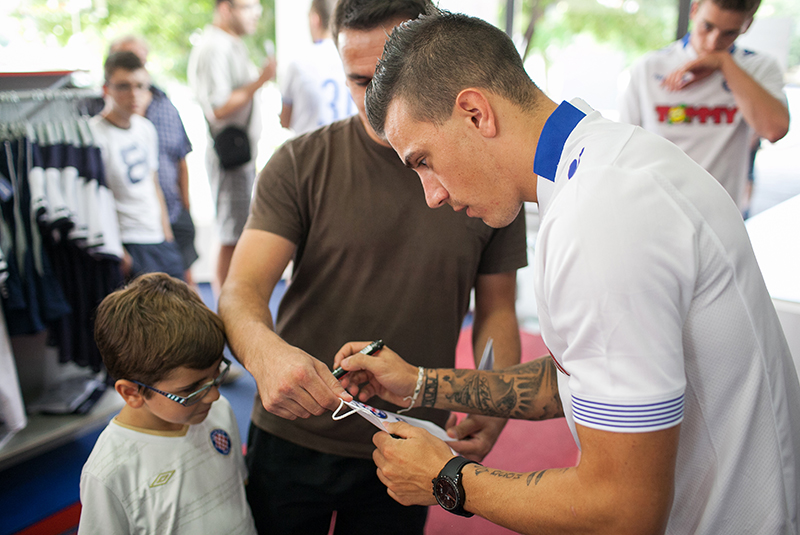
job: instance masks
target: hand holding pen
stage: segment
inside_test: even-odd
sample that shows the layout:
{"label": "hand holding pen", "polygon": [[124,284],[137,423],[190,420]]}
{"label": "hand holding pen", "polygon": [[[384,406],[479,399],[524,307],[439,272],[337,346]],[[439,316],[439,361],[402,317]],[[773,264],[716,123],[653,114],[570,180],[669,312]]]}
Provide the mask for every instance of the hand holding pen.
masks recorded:
{"label": "hand holding pen", "polygon": [[[383,348],[384,344],[382,340],[376,340],[371,343],[358,352],[367,355],[373,355]],[[339,366],[332,372],[335,378],[339,379],[344,376],[348,372]]]}

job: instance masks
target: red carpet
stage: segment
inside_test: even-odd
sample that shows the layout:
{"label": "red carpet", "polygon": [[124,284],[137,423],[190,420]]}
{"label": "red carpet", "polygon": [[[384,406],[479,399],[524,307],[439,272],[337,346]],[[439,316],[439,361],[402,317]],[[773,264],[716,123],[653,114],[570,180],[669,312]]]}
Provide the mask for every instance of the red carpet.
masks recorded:
{"label": "red carpet", "polygon": [[[494,447],[482,464],[489,467],[518,472],[526,472],[550,468],[560,468],[577,465],[579,453],[564,418],[540,422],[509,420]],[[425,533],[431,535],[494,535],[515,533],[509,530],[495,525],[479,517],[463,518],[446,512],[439,507],[431,507]],[[522,332],[522,362],[532,360],[548,353],[540,336]],[[459,368],[474,368],[471,347],[471,329],[464,329],[458,344],[456,361]]]}

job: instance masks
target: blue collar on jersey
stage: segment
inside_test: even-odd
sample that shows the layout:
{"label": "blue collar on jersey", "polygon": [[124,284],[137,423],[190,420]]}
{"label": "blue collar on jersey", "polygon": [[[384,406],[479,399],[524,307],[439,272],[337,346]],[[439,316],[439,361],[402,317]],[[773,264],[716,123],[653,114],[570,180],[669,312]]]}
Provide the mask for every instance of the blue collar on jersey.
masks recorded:
{"label": "blue collar on jersey", "polygon": [[[681,40],[681,41],[683,48],[686,48],[690,43],[690,37],[691,33],[689,31]],[[732,44],[729,50],[729,53],[733,54],[735,52],[736,48],[735,42],[734,44]]]}
{"label": "blue collar on jersey", "polygon": [[538,141],[533,168],[533,172],[537,175],[554,182],[558,165],[566,140],[580,121],[587,115],[568,102],[564,100],[547,120]]}

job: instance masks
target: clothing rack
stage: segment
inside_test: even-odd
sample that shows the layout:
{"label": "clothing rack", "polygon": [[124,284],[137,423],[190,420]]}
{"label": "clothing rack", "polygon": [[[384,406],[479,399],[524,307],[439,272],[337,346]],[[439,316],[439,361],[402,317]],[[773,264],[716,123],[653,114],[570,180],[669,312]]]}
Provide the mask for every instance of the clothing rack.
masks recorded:
{"label": "clothing rack", "polygon": [[[5,241],[30,236],[23,247],[13,247],[6,260],[10,268],[33,266],[30,272],[17,271],[17,281],[23,276],[49,281],[40,294],[48,296],[38,302],[43,312],[43,302],[64,308],[64,301],[68,302],[70,312],[45,321],[31,321],[30,333],[20,331],[21,321],[35,316],[27,310],[17,309],[3,320],[9,327],[12,357],[19,362],[19,383],[26,405],[50,388],[75,377],[93,376],[97,371],[97,350],[86,345],[92,340],[85,319],[106,288],[98,289],[95,283],[114,271],[115,260],[97,257],[97,248],[90,248],[91,228],[84,239],[75,238],[98,210],[88,209],[97,202],[102,176],[97,167],[86,167],[89,161],[101,161],[88,124],[88,106],[103,96],[98,88],[72,88],[69,73],[56,73],[63,77],[52,83],[52,76],[24,75],[18,83],[45,82],[47,87],[20,86],[0,91],[0,152],[5,154],[5,173],[14,191],[14,232],[5,233]],[[0,449],[0,469],[52,448],[103,424],[121,407],[117,396],[103,394],[90,413],[57,415],[29,414],[26,426],[8,439]],[[78,211],[70,201],[80,196],[84,210]],[[38,301],[27,290],[21,294],[32,303]],[[40,288],[26,279],[25,288]],[[40,195],[57,191],[61,196]],[[79,296],[88,296],[85,304]],[[33,261],[27,260],[26,254],[32,255]],[[58,287],[62,296],[56,297]]]}
{"label": "clothing rack", "polygon": [[[41,112],[54,104],[76,106],[86,108],[86,102],[101,98],[103,93],[97,88],[73,88],[51,87],[44,89],[16,90],[0,91],[0,122],[8,123],[32,120]],[[87,115],[86,109],[82,112],[78,108],[77,115]]]}
{"label": "clothing rack", "polygon": [[0,91],[0,102],[4,102],[17,103],[29,100],[40,101],[71,100],[85,98],[97,97],[101,96],[101,91],[94,88],[49,88],[45,89],[19,90]]}

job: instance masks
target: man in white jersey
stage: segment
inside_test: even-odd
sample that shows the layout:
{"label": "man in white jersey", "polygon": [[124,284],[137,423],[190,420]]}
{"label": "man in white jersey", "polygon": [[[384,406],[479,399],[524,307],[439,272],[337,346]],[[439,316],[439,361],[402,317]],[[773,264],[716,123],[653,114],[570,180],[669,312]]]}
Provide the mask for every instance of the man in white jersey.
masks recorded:
{"label": "man in white jersey", "polygon": [[113,193],[120,236],[124,251],[122,270],[125,277],[132,278],[139,274],[153,272],[165,272],[177,278],[183,278],[183,264],[177,246],[174,241],[168,214],[158,180],[158,139],[154,125],[141,115],[150,103],[150,78],[139,57],[129,50],[110,54],[104,65],[105,74],[104,93],[106,103],[104,109],[90,121],[93,137],[101,151],[105,173],[106,184]]}
{"label": "man in white jersey", "polygon": [[511,39],[481,19],[445,13],[404,24],[392,32],[365,99],[370,123],[420,176],[430,208],[447,204],[496,228],[510,223],[525,201],[538,202],[541,220],[536,249],[536,296],[542,335],[552,355],[497,372],[423,368],[423,382],[415,392],[418,370],[384,347],[377,358],[353,354],[366,344],[349,342],[334,359],[351,373],[341,383],[363,401],[374,394],[395,403],[410,395],[416,405],[526,419],[566,417],[582,455],[576,467],[527,473],[490,469],[455,456],[446,444],[419,428],[397,422],[373,437],[378,474],[394,498],[404,504],[436,504],[458,515],[477,514],[516,531],[528,533],[798,533],[800,457],[800,385],[780,324],[760,273],[739,212],[716,181],[674,145],[639,128],[606,120],[579,99],[558,105],[543,94],[528,77]]}
{"label": "man in white jersey", "polygon": [[241,165],[227,170],[223,168],[213,147],[213,140],[209,138],[209,147],[206,153],[206,167],[215,203],[220,246],[217,260],[215,285],[218,289],[224,283],[236,243],[241,235],[248,212],[255,173],[256,150],[262,127],[261,110],[256,93],[268,81],[274,77],[276,69],[275,59],[270,57],[260,73],[252,62],[242,37],[255,33],[262,11],[260,0],[216,0],[213,23],[205,28],[189,57],[188,80],[203,111],[212,137],[217,135],[228,126],[237,126],[247,131],[250,144],[251,160]]}
{"label": "man in white jersey", "polygon": [[346,84],[344,69],[329,28],[332,6],[331,0],[312,0],[309,12],[309,28],[313,42],[312,46],[302,51],[302,55],[290,63],[284,75],[279,77],[282,100],[282,108],[280,118],[281,125],[299,135],[355,114],[356,108]]}
{"label": "man in white jersey", "polygon": [[789,115],[783,88],[783,73],[774,58],[736,46],[735,41],[750,25],[761,0],[696,0],[691,7],[692,31],[683,38],[660,50],[648,54],[632,68],[630,84],[623,96],[620,108],[620,120],[641,126],[664,137],[677,145],[718,180],[743,212],[748,209],[748,177],[752,138],[756,136],[775,142],[788,133]]}

